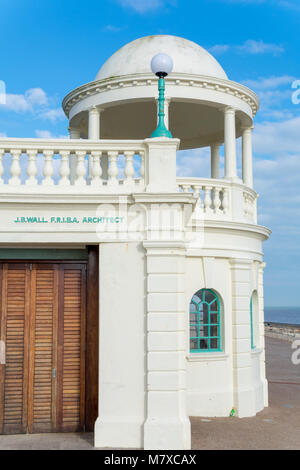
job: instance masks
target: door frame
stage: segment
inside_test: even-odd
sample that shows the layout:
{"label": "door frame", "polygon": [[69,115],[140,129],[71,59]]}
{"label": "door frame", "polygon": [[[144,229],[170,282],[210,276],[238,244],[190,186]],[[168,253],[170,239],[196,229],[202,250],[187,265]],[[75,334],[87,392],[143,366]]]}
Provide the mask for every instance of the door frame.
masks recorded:
{"label": "door frame", "polygon": [[[91,245],[86,247],[88,248],[88,260],[49,259],[45,260],[33,259],[0,259],[0,264],[69,264],[82,264],[86,266],[86,293],[85,297],[86,301],[85,308],[85,356],[84,360],[85,364],[85,387],[84,394],[85,398],[84,411],[84,432],[93,432],[95,423],[98,416],[98,406],[99,346],[99,245]],[[0,271],[0,281],[2,277],[2,268]]]}

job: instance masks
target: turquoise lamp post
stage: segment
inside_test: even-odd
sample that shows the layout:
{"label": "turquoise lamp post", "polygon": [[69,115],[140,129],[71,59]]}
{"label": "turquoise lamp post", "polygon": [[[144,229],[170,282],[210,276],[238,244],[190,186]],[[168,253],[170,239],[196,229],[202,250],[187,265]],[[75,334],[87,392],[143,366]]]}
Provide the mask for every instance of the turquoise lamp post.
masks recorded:
{"label": "turquoise lamp post", "polygon": [[158,125],[156,130],[152,133],[151,138],[163,137],[172,138],[171,132],[166,128],[165,123],[165,77],[171,73],[173,69],[173,63],[172,59],[167,54],[160,53],[153,57],[151,64],[151,69],[154,74],[159,77],[158,87],[159,91],[159,98]]}

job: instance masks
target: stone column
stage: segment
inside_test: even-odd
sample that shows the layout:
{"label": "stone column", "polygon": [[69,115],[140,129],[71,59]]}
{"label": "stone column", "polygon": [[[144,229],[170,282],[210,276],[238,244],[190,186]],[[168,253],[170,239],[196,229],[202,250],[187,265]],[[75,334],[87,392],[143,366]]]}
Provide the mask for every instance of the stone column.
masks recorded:
{"label": "stone column", "polygon": [[253,127],[242,128],[242,168],[243,180],[244,184],[252,188],[253,186],[253,171],[252,167],[253,163],[252,146],[252,131]]}
{"label": "stone column", "polygon": [[88,116],[89,114],[88,125],[88,138],[92,140],[99,140],[100,136],[100,114],[99,110],[95,107],[92,107],[89,111]]}
{"label": "stone column", "polygon": [[253,384],[251,354],[251,338],[250,315],[250,283],[251,277],[252,261],[247,259],[230,259],[231,268],[232,288],[232,324],[233,358],[233,382],[234,404],[237,414],[239,418],[255,416],[256,412],[255,399]]}
{"label": "stone column", "polygon": [[[76,177],[76,171],[77,163],[76,154],[71,154],[69,157],[69,164],[70,172],[69,176],[71,184],[74,185]],[[70,126],[69,129],[70,139],[80,139],[80,135],[81,133],[80,128]]]}
{"label": "stone column", "polygon": [[211,178],[214,178],[219,179],[220,177],[220,148],[221,144],[219,143],[215,143],[211,145]]}
{"label": "stone column", "polygon": [[259,318],[259,346],[262,350],[260,357],[260,368],[261,380],[263,385],[264,395],[264,406],[268,408],[268,382],[266,376],[265,351],[265,342],[264,319],[264,296],[263,279],[263,275],[266,263],[261,262],[258,271],[258,304],[259,314],[258,312]]}
{"label": "stone column", "polygon": [[69,130],[70,138],[71,139],[80,139],[81,133],[81,132],[80,128],[70,126],[68,129]]}
{"label": "stone column", "polygon": [[186,402],[186,320],[187,308],[185,304],[184,285],[185,261],[185,247],[183,242],[151,242],[147,241],[143,243],[147,253],[147,404],[147,416],[144,428],[144,449],[149,450],[183,450],[191,448],[191,431]]}
{"label": "stone column", "polygon": [[224,111],[224,137],[225,159],[225,179],[237,180],[237,177],[236,138],[235,115],[235,110],[230,107],[226,107]]}

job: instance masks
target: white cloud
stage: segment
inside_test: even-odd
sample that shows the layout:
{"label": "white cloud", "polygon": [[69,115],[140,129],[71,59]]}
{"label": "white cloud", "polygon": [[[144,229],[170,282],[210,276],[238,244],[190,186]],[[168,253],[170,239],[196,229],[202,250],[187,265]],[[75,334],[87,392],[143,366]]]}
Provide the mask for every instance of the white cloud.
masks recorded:
{"label": "white cloud", "polygon": [[241,83],[254,90],[259,96],[261,103],[261,110],[265,117],[267,117],[278,120],[286,119],[291,119],[296,111],[296,107],[291,108],[291,102],[293,90],[292,89],[292,84],[295,78],[286,74],[281,76],[261,77],[254,80],[246,80]]}
{"label": "white cloud", "polygon": [[11,111],[17,113],[31,113],[36,118],[45,119],[54,122],[59,120],[66,119],[62,108],[52,108],[53,104],[57,101],[53,98],[49,98],[45,91],[40,88],[31,88],[23,94],[6,94],[6,102],[0,105],[0,111]]}
{"label": "white cloud", "polygon": [[1,105],[0,104],[0,109],[12,111],[17,112],[25,112],[32,111],[32,106],[26,99],[24,95],[14,94],[6,94],[6,100],[5,104]]}
{"label": "white cloud", "polygon": [[266,78],[262,78],[255,80],[249,80],[243,81],[243,84],[251,88],[256,89],[262,90],[271,89],[277,88],[283,85],[290,85],[290,88],[292,83],[295,79],[294,77],[288,75],[285,75],[281,76],[274,76]]}
{"label": "white cloud", "polygon": [[212,54],[216,54],[216,55],[225,53],[226,52],[231,48],[229,47],[231,46],[223,44],[225,45],[216,45],[209,48],[209,50],[211,53]]}
{"label": "white cloud", "polygon": [[275,122],[265,122],[256,124],[254,132],[254,148],[257,153],[267,155],[283,154],[299,152],[300,154],[300,141],[299,137],[300,121],[300,116],[283,121]]}
{"label": "white cloud", "polygon": [[35,105],[43,106],[48,104],[48,99],[47,95],[43,89],[39,88],[32,88],[34,89],[30,89],[25,92],[25,100],[30,104],[34,106]]}
{"label": "white cloud", "polygon": [[216,54],[216,55],[225,53],[229,51],[234,51],[239,53],[243,53],[252,55],[265,54],[270,54],[277,55],[284,52],[283,46],[275,44],[270,43],[266,43],[261,40],[257,40],[249,39],[242,44],[238,45],[221,44],[210,47],[209,50],[212,54]]}
{"label": "white cloud", "polygon": [[265,42],[261,40],[257,41],[248,39],[242,46],[237,46],[240,51],[245,52],[251,54],[266,54],[264,53],[278,54],[284,52],[284,48],[275,44],[265,43]]}
{"label": "white cloud", "polygon": [[57,136],[53,135],[50,131],[46,130],[37,130],[35,131],[37,138],[46,139],[67,139],[70,137],[67,135],[61,135]]}
{"label": "white cloud", "polygon": [[0,138],[6,138],[7,136],[7,134],[5,133],[0,132]]}
{"label": "white cloud", "polygon": [[118,0],[118,1],[122,6],[126,8],[127,7],[141,14],[161,8],[164,6],[175,6],[176,4],[176,0]]}
{"label": "white cloud", "polygon": [[111,32],[115,33],[119,32],[124,29],[124,27],[120,27],[112,25],[109,24],[109,25],[104,26],[101,31],[104,32]]}
{"label": "white cloud", "polygon": [[282,7],[295,10],[300,10],[299,0],[220,0],[227,3],[232,3],[248,5],[255,4],[264,4],[268,3],[269,5],[272,4],[272,6],[276,5]]}
{"label": "white cloud", "polygon": [[209,177],[210,171],[210,152],[208,148],[199,148],[201,149],[179,151],[177,161],[177,175],[180,177],[190,176],[193,177]]}
{"label": "white cloud", "polygon": [[52,109],[45,111],[40,114],[40,117],[44,119],[47,119],[53,122],[59,120],[65,119],[65,115],[63,110],[62,108],[58,108],[56,109]]}

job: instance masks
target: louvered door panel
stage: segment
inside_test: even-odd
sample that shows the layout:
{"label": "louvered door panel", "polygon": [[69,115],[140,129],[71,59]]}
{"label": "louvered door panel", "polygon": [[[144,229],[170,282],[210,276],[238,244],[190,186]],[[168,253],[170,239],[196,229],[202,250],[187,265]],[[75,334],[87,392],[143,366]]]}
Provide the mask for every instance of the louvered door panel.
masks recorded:
{"label": "louvered door panel", "polygon": [[60,408],[59,413],[61,430],[70,432],[82,430],[84,426],[84,355],[85,333],[85,271],[83,266],[61,266],[61,272],[60,307],[63,311],[63,316],[59,310],[59,341],[61,346],[59,350],[61,354],[59,358],[60,364]]}
{"label": "louvered door panel", "polygon": [[6,343],[6,365],[0,365],[0,433],[30,433],[63,431],[72,432],[84,430],[85,384],[85,333],[86,273],[84,264],[47,264],[7,263],[0,265],[0,339]]}
{"label": "louvered door panel", "polygon": [[30,274],[27,266],[22,264],[16,265],[4,264],[2,268],[1,305],[1,339],[5,342],[6,348],[6,364],[2,367],[2,384],[0,425],[2,433],[26,433],[27,425],[28,381],[28,346],[29,306]]}
{"label": "louvered door panel", "polygon": [[57,321],[58,301],[57,297],[58,283],[58,270],[56,265],[34,265],[32,270],[31,287],[31,301],[32,309],[31,324],[30,347],[30,369],[29,392],[29,432],[50,432],[55,430],[56,424],[56,379],[55,374],[57,366],[56,362],[57,338]]}

